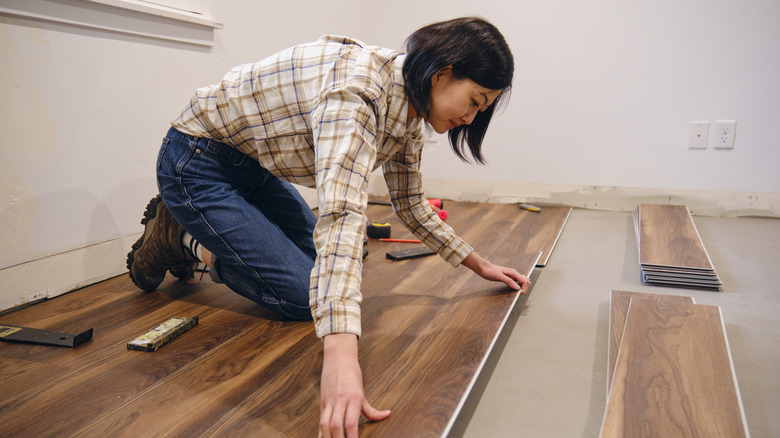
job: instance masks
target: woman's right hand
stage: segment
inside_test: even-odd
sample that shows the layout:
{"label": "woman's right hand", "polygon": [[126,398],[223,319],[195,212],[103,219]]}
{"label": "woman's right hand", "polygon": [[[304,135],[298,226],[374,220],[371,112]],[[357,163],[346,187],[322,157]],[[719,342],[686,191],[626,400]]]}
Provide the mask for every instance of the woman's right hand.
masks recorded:
{"label": "woman's right hand", "polygon": [[380,421],[391,415],[389,410],[381,411],[374,409],[365,398],[362,378],[362,374],[358,360],[357,336],[349,333],[334,333],[323,337],[324,356],[321,377],[321,386],[319,436],[323,438],[338,437],[358,438],[358,428],[361,412],[371,421]]}

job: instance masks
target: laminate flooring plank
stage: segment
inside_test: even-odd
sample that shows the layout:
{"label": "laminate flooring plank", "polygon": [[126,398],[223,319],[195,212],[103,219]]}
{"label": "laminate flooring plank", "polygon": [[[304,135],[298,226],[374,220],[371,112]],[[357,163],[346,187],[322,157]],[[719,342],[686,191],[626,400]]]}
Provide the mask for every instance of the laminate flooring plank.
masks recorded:
{"label": "laminate flooring plank", "polygon": [[522,233],[525,237],[527,244],[523,251],[524,253],[529,254],[535,253],[541,251],[542,255],[537,265],[539,267],[543,267],[547,265],[551,256],[552,252],[560,237],[571,213],[572,207],[552,207],[546,206],[541,208],[539,212],[535,212],[524,210],[519,210],[522,217],[522,223],[518,231]]}
{"label": "laminate flooring plank", "polygon": [[643,272],[643,277],[647,283],[655,282],[671,284],[685,284],[698,285],[702,287],[707,287],[707,286],[716,288],[721,286],[722,284],[719,279],[695,278],[682,277],[678,275],[673,275],[655,274]]}
{"label": "laminate flooring plank", "polygon": [[[361,436],[371,437],[424,436],[442,436],[447,432],[459,410],[507,317],[520,295],[506,287],[482,282],[475,278],[470,278],[459,291],[413,341],[412,345],[400,356],[393,361],[387,372],[365,389],[377,406],[387,406],[393,409],[393,415],[386,421],[365,424]],[[529,274],[540,255],[536,254],[523,257],[529,266],[520,270]]]}
{"label": "laminate flooring plank", "polygon": [[640,265],[679,267],[691,269],[714,270],[710,259],[703,244],[687,207],[683,205],[642,204],[639,209],[639,221]]}
{"label": "laminate flooring plank", "polygon": [[664,267],[657,267],[645,265],[646,266],[642,266],[642,271],[647,274],[654,274],[676,276],[683,278],[689,278],[693,279],[697,278],[718,280],[717,272],[711,271],[700,271],[676,268]]}
{"label": "laminate flooring plank", "polygon": [[[178,430],[189,429],[197,436],[202,434],[192,426],[207,426],[231,410],[234,405],[253,393],[264,390],[268,382],[284,379],[286,370],[291,369],[289,365],[311,348],[313,344],[305,340],[313,337],[310,323],[290,323],[274,327],[270,324],[259,324],[230,342],[222,342],[217,354],[210,354],[195,365],[178,370],[134,399],[92,422],[77,433],[86,436],[112,436],[118,432],[126,431],[131,436],[181,436]],[[297,387],[291,386],[284,390],[296,391]]]}
{"label": "laminate flooring plank", "polygon": [[[399,420],[365,424],[364,436],[378,436],[441,435],[455,415],[479,368],[480,360],[484,358],[518,296],[505,286],[497,286],[471,274],[461,288],[449,291],[446,308],[437,313],[433,321],[411,339],[413,343],[401,356],[392,361],[393,366],[375,382],[368,385],[366,391],[377,400],[376,404],[389,406]],[[488,258],[496,263],[513,266],[522,272],[530,273],[538,259],[539,254],[529,255],[517,254],[516,250],[524,244],[521,233],[512,233],[522,222],[518,222]]]}
{"label": "laminate flooring plank", "polygon": [[[319,412],[319,381],[323,350],[310,322],[290,322],[261,310],[256,304],[207,279],[192,286],[168,278],[157,292],[141,293],[125,275],[0,317],[1,323],[67,331],[95,328],[93,340],[74,349],[17,344],[0,344],[0,418],[4,431],[16,436],[310,436],[316,434]],[[396,423],[425,406],[414,396],[404,396],[406,384],[392,385],[395,374],[410,379],[423,374],[427,388],[421,392],[440,401],[434,414],[437,431],[451,419],[518,296],[509,289],[484,280],[464,268],[453,269],[437,256],[400,262],[385,260],[384,252],[410,246],[370,240],[364,267],[363,336],[360,353],[366,388],[376,388],[392,402]],[[521,231],[522,215],[514,205],[496,205],[450,202],[448,223],[486,259],[523,269],[528,262],[521,253],[528,240]],[[126,343],[171,316],[199,316],[200,324],[156,353],[126,351]],[[390,207],[368,206],[369,221],[392,220],[394,237],[412,237],[395,218]],[[473,327],[459,335],[452,327],[474,319]],[[368,394],[375,406],[382,407],[377,392]],[[441,381],[441,376],[459,376],[458,383],[448,377]],[[451,384],[457,390],[454,396],[448,393]],[[386,434],[392,435],[394,428],[385,426]],[[422,350],[426,360],[415,359]],[[380,390],[386,384],[395,392]]]}
{"label": "laminate flooring plank", "polygon": [[642,298],[653,299],[671,306],[682,303],[694,304],[693,297],[684,296],[668,295],[612,290],[610,300],[610,318],[609,333],[608,356],[607,391],[608,394],[611,386],[617,355],[622,337],[629,305],[632,298]]}
{"label": "laminate flooring plank", "polygon": [[631,298],[601,431],[601,437],[746,437],[748,433],[720,310],[718,307],[692,304],[677,304],[672,306],[657,300]]}
{"label": "laminate flooring plank", "polygon": [[[50,360],[61,365],[56,373],[44,367],[0,382],[4,396],[0,404],[0,417],[5,417],[6,407],[10,405],[26,414],[2,418],[6,430],[35,431],[41,428],[40,432],[69,434],[87,418],[94,418],[135,397],[176,371],[201,357],[240,331],[234,315],[229,325],[219,324],[214,315],[223,310],[182,301],[174,301],[149,310],[147,314],[123,325],[96,323],[96,340],[73,349],[18,344],[17,347],[43,351],[56,360]],[[172,316],[195,314],[200,317],[201,323],[162,350],[152,353],[129,351],[125,348],[127,342]],[[134,296],[138,299],[146,298],[135,292],[127,292],[127,296]],[[227,295],[222,292],[213,291],[216,298]],[[52,424],[41,423],[39,418],[48,418]],[[127,279],[128,291],[133,287]],[[102,318],[102,314],[95,314],[96,319]],[[5,390],[6,384],[13,390]],[[200,290],[195,295],[208,291]]]}
{"label": "laminate flooring plank", "polygon": [[[384,258],[384,250],[397,249],[405,244],[370,241],[369,248],[380,248],[379,255],[372,251],[364,264],[363,294],[365,298],[362,306],[363,334],[360,343],[360,358],[366,388],[390,367],[394,368],[396,359],[402,356],[427,325],[441,312],[449,300],[441,296],[441,292],[456,289],[472,274],[469,270],[454,269],[436,256],[397,262]],[[318,356],[312,356],[290,370],[296,381],[308,381],[307,389],[295,392],[295,401],[280,402],[276,399],[260,393],[251,394],[231,415],[231,419],[210,430],[208,435],[219,436],[229,435],[250,436],[254,430],[273,430],[286,436],[309,436],[315,434],[319,416],[318,393],[320,350],[316,350]],[[512,208],[465,203],[449,203],[450,224],[457,229],[465,229],[460,235],[484,253],[496,245],[495,233],[485,233],[478,227],[465,227],[480,218],[490,223],[495,223],[501,229],[500,221],[507,216],[512,226],[518,222]],[[388,210],[371,212],[371,205],[367,211],[370,221],[390,222],[394,233],[400,225],[395,218],[387,214]],[[286,419],[270,429],[265,418],[270,417]],[[295,418],[287,418],[284,412],[276,412],[281,408],[297,413]]]}

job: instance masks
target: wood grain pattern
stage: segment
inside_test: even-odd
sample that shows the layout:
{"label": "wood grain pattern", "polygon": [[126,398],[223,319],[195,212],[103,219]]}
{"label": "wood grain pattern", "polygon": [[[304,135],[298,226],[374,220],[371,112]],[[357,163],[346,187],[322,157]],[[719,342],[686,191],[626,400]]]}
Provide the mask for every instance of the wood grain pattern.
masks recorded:
{"label": "wood grain pattern", "polygon": [[[141,293],[125,275],[0,317],[0,323],[74,332],[94,327],[93,340],[75,349],[4,343],[0,344],[0,423],[6,436],[248,436],[316,436],[319,415],[319,374],[322,363],[322,345],[309,322],[288,322],[206,278],[193,285],[181,283],[169,277],[157,292]],[[440,436],[448,429],[511,309],[521,297],[507,287],[483,280],[465,268],[453,269],[437,256],[394,263],[383,256],[386,251],[410,247],[406,244],[371,241],[364,267],[363,335],[359,345],[366,393],[375,406],[394,410],[388,421],[361,424],[361,436]],[[449,202],[449,223],[484,257],[530,274],[540,254],[525,254],[529,236],[523,213],[516,206]],[[172,316],[196,316],[200,317],[200,324],[156,353],[126,351],[125,343]],[[370,219],[393,222],[394,237],[411,237],[394,218],[391,208],[371,205],[367,212]]]}
{"label": "wood grain pattern", "polygon": [[659,300],[631,298],[601,431],[601,437],[748,437],[747,430],[719,307],[691,304],[676,304],[671,306]]}
{"label": "wood grain pattern", "polygon": [[642,204],[639,209],[639,222],[640,264],[648,266],[680,267],[712,271],[714,269],[686,205]]}
{"label": "wood grain pattern", "polygon": [[627,312],[632,298],[640,298],[653,299],[668,305],[675,305],[679,303],[694,303],[693,298],[685,296],[666,295],[613,290],[610,299],[610,318],[609,333],[608,356],[607,394],[611,386],[617,355],[621,341],[625,324]]}
{"label": "wood grain pattern", "polygon": [[664,286],[715,289],[719,289],[722,285],[698,233],[688,208],[683,205],[641,204],[634,212],[634,222],[639,251],[639,261],[641,269],[641,279],[646,284]]}
{"label": "wood grain pattern", "polygon": [[518,228],[518,232],[525,236],[525,245],[522,251],[528,254],[532,254],[541,251],[542,255],[536,266],[543,267],[547,265],[552,254],[553,250],[559,239],[567,222],[572,210],[572,207],[556,207],[544,206],[539,212],[535,212],[524,210],[520,210],[521,218],[521,223]]}

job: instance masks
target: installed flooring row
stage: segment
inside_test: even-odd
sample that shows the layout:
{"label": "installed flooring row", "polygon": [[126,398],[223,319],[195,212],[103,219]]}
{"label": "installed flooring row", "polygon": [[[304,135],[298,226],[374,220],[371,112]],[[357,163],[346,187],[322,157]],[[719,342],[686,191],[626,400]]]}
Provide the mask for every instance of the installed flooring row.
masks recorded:
{"label": "installed flooring row", "polygon": [[[316,436],[319,413],[319,376],[322,364],[322,345],[309,322],[287,322],[205,277],[196,284],[179,283],[169,276],[157,292],[141,293],[125,275],[1,316],[0,323],[75,333],[94,328],[94,339],[74,349],[25,344],[0,343],[0,435],[20,437],[77,436]],[[362,316],[363,330],[359,352],[367,398],[379,409],[392,409],[392,416],[382,422],[361,424],[361,436],[442,436],[448,432],[511,310],[522,297],[502,284],[487,282],[464,268],[453,269],[437,256],[399,262],[387,260],[384,252],[406,248],[408,244],[370,241],[364,267]],[[516,206],[449,202],[449,224],[484,257],[529,275],[538,262],[547,260],[569,213],[569,208],[544,208],[542,214],[520,210]],[[126,350],[126,343],[173,316],[199,316],[199,325],[154,353]],[[408,238],[388,207],[371,205],[367,212],[369,220],[390,222],[396,238]]]}

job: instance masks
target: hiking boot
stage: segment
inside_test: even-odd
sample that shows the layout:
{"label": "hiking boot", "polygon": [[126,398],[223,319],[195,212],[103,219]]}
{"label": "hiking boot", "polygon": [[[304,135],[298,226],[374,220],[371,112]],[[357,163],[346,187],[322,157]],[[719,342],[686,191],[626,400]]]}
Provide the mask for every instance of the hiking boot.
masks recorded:
{"label": "hiking boot", "polygon": [[194,277],[194,271],[200,261],[181,247],[181,240],[184,230],[172,216],[158,194],[148,204],[141,222],[145,227],[144,233],[133,245],[127,257],[127,266],[131,280],[141,289],[145,291],[155,291],[168,271],[181,280],[185,281]]}

